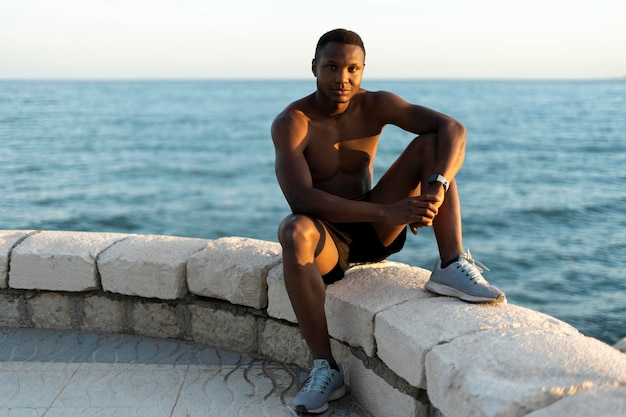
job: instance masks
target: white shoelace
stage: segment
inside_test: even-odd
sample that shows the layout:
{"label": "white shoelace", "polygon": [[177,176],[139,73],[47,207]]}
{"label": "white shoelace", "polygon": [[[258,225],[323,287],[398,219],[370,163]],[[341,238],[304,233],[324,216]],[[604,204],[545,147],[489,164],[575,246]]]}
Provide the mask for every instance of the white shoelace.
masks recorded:
{"label": "white shoelace", "polygon": [[326,370],[323,368],[315,368],[310,374],[304,386],[303,390],[317,392],[324,392],[328,386],[331,374],[331,370],[328,370],[328,372],[323,372]]}
{"label": "white shoelace", "polygon": [[467,248],[466,252],[461,255],[462,259],[460,262],[460,265],[463,271],[467,273],[472,281],[478,284],[482,284],[489,285],[482,275],[483,268],[488,271],[490,270],[482,263],[472,258],[470,251]]}

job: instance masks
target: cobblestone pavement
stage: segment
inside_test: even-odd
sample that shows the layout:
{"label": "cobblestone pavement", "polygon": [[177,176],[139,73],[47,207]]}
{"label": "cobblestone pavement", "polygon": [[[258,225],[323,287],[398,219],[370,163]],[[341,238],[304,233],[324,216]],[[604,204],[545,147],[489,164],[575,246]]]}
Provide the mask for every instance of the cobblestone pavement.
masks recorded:
{"label": "cobblestone pavement", "polygon": [[[154,339],[128,335],[28,329],[0,329],[0,417],[53,417],[80,416],[201,417],[260,416],[277,417],[298,415],[288,406],[297,392],[298,386],[307,376],[296,367],[183,341]],[[371,417],[349,394],[342,399],[331,403],[331,408],[320,416]]]}

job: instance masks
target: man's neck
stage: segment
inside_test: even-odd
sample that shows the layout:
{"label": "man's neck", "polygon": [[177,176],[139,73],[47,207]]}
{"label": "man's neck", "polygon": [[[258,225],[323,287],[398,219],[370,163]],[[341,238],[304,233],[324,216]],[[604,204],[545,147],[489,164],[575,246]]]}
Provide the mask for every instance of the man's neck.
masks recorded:
{"label": "man's neck", "polygon": [[340,103],[335,102],[330,100],[318,92],[315,94],[314,98],[317,108],[324,114],[330,117],[340,115],[346,112],[347,109],[349,108],[350,102]]}

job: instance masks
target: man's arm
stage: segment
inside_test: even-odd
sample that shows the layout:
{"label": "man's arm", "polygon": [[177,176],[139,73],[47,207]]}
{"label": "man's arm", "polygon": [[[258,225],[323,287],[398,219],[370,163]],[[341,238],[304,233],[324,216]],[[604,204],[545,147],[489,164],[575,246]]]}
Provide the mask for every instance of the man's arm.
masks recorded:
{"label": "man's arm", "polygon": [[456,176],[464,161],[466,141],[466,129],[461,123],[446,115],[422,106],[411,104],[393,93],[385,92],[374,93],[376,112],[384,124],[392,124],[410,132],[417,134],[437,133],[437,164],[432,174],[439,173],[450,181]]}

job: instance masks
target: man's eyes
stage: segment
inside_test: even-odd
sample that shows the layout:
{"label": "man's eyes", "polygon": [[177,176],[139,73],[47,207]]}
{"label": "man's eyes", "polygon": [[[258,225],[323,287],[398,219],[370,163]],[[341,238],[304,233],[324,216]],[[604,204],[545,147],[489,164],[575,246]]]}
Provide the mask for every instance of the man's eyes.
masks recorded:
{"label": "man's eyes", "polygon": [[[358,66],[350,66],[352,67],[348,67],[348,71],[352,73],[352,72],[356,72],[360,69],[359,68]],[[335,65],[327,65],[327,68],[332,71],[335,71],[339,68]]]}

